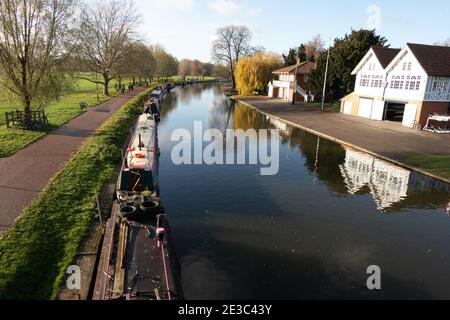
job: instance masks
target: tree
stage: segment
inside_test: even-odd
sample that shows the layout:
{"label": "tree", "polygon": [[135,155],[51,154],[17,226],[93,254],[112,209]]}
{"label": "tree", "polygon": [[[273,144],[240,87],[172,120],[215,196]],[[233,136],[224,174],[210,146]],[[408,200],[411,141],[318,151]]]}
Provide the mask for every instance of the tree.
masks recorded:
{"label": "tree", "polygon": [[[372,46],[383,47],[386,45],[387,41],[384,37],[377,35],[374,30],[366,30],[362,29],[357,31],[353,30],[350,34],[346,34],[342,39],[335,39],[334,45],[330,49],[330,60],[327,84],[327,94],[326,99],[329,101],[336,101],[349,94],[354,90],[355,78],[351,73]],[[312,73],[309,80],[312,92],[317,96],[321,96],[323,88],[327,58],[327,54],[321,54],[317,62],[317,67]]]}
{"label": "tree", "polygon": [[233,87],[234,89],[236,86],[235,71],[236,66],[241,58],[249,55],[252,50],[251,44],[252,34],[248,28],[249,27],[243,26],[232,25],[218,29],[216,33],[216,40],[213,41],[212,48],[212,58],[217,63],[224,63],[229,68]]}
{"label": "tree", "polygon": [[236,88],[240,95],[247,95],[256,91],[260,92],[264,92],[268,83],[273,79],[273,71],[279,68],[281,59],[280,56],[272,53],[257,53],[256,55],[249,57],[245,57],[240,60],[237,65],[235,79],[236,77]]}
{"label": "tree", "polygon": [[122,85],[122,79],[125,77],[131,78],[134,84],[136,83],[136,79],[142,80],[143,79],[151,79],[155,74],[156,62],[152,52],[146,45],[139,41],[135,41],[128,44],[124,50],[124,54],[118,62],[112,72],[116,77],[118,79],[119,85]]}
{"label": "tree", "polygon": [[192,61],[187,59],[184,59],[180,61],[178,68],[178,75],[183,78],[184,78],[189,75],[190,71],[190,65]]}
{"label": "tree", "polygon": [[294,49],[294,48],[289,49],[288,54],[286,55],[282,55],[284,61],[284,65],[287,66],[291,66],[296,64],[298,59],[303,62],[307,60],[306,52],[306,48],[304,44],[301,44],[298,48]]}
{"label": "tree", "polygon": [[60,68],[66,57],[71,53],[72,47],[67,45],[72,29],[70,16],[75,12],[74,0],[32,0],[28,1],[18,0],[0,0],[0,67],[1,73],[0,84],[19,99],[21,100],[26,118],[29,123],[32,103],[41,100],[47,101],[48,97],[57,98],[62,94],[65,78]]}
{"label": "tree", "polygon": [[219,78],[230,79],[231,77],[229,68],[223,64],[215,64],[214,67],[213,73],[214,77]]}
{"label": "tree", "polygon": [[127,46],[130,42],[135,32],[139,19],[134,8],[134,4],[132,0],[111,0],[107,2],[103,0],[92,0],[82,4],[81,21],[77,35],[80,40],[79,52],[88,65],[90,71],[99,73],[103,76],[103,81],[99,81],[88,78],[85,79],[92,82],[104,85],[104,94],[109,96],[109,85],[110,81],[118,76],[112,72],[118,69],[118,64],[125,55]]}
{"label": "tree", "polygon": [[203,66],[202,71],[202,75],[203,77],[212,76],[214,72],[214,65],[210,63],[204,63]]}
{"label": "tree", "polygon": [[324,49],[324,43],[320,35],[316,35],[313,39],[309,41],[304,45],[305,51],[305,60],[316,62],[318,58],[321,53]]}
{"label": "tree", "polygon": [[166,51],[164,48],[159,45],[154,45],[152,48],[153,53],[156,63],[156,77],[163,78],[170,77],[178,73],[179,63],[177,59]]}
{"label": "tree", "polygon": [[202,63],[198,60],[193,60],[190,65],[190,75],[195,76],[198,78],[202,73],[203,69],[203,63]]}

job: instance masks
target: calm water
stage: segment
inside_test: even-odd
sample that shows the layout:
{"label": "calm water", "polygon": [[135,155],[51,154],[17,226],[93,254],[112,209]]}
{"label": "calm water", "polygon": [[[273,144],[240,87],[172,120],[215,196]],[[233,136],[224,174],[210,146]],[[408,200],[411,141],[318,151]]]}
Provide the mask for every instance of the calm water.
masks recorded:
{"label": "calm water", "polygon": [[[449,186],[302,131],[285,126],[241,105],[234,105],[222,95],[216,85],[199,85],[188,88],[179,88],[166,100],[160,129],[161,161],[160,171],[162,196],[170,216],[177,253],[182,266],[183,285],[187,299],[269,299],[363,298],[450,298],[450,218],[445,209],[450,201]],[[246,129],[280,128],[283,138],[280,154],[280,171],[277,176],[262,177],[258,166],[174,166],[171,160],[172,143],[169,139],[174,129],[184,128],[193,132],[194,121],[202,121],[204,128],[225,128]],[[369,292],[366,287],[367,269],[372,264],[382,268],[382,292]]]}

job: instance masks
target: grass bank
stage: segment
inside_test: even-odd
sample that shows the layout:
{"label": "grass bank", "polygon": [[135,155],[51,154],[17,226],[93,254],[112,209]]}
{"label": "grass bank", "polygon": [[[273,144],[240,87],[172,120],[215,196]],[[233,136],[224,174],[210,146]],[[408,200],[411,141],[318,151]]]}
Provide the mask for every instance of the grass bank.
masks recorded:
{"label": "grass bank", "polygon": [[51,299],[55,297],[66,270],[73,260],[81,243],[91,223],[96,217],[96,211],[95,190],[101,190],[104,184],[111,180],[116,166],[121,157],[121,146],[127,137],[137,115],[138,108],[142,103],[142,97],[150,89],[133,99],[118,111],[67,163],[61,171],[52,179],[44,190],[23,213],[13,226],[0,237],[0,299]]}
{"label": "grass bank", "polygon": [[[50,130],[57,128],[71,120],[84,112],[78,104],[83,101],[90,107],[94,107],[119,94],[114,88],[113,81],[110,86],[110,96],[103,95],[103,87],[99,85],[99,100],[97,100],[97,85],[87,80],[75,80],[75,84],[72,90],[65,95],[58,101],[54,101],[44,108],[49,121],[49,128],[45,131],[31,131],[15,129],[7,129],[5,125],[0,126],[0,158],[10,156],[43,136]],[[5,112],[15,111],[19,105],[4,100],[0,100],[0,123],[5,122]],[[91,74],[84,74],[83,76],[91,78],[96,78]],[[127,83],[124,79],[124,83]]]}
{"label": "grass bank", "polygon": [[442,177],[450,181],[450,155],[429,155],[423,154],[425,155],[417,155],[409,158],[404,161],[407,165],[415,167],[421,169],[434,175]]}

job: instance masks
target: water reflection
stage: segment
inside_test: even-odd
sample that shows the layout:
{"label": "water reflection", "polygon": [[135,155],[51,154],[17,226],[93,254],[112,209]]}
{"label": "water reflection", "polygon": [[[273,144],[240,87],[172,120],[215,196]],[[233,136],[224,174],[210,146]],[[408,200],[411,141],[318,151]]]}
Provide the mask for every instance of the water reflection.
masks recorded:
{"label": "water reflection", "polygon": [[[182,267],[184,289],[188,299],[248,299],[375,298],[450,298],[450,278],[446,275],[450,265],[450,219],[445,213],[450,201],[448,185],[286,125],[275,119],[269,118],[246,106],[232,103],[222,95],[217,86],[200,85],[175,90],[172,99],[165,102],[160,130],[161,148],[161,180],[162,196],[170,216],[176,248]],[[203,128],[236,129],[255,129],[278,128],[282,136],[280,152],[280,171],[277,176],[261,177],[258,168],[251,166],[175,166],[171,161],[171,147],[170,136],[175,129],[184,128],[192,131],[194,121],[203,121]],[[368,292],[365,286],[367,267],[373,264],[381,265],[383,272],[383,292]]]}
{"label": "water reflection", "polygon": [[[385,211],[394,207],[399,208],[402,202],[409,203],[407,199],[410,195],[412,199],[416,193],[446,193],[450,192],[449,185],[439,181],[411,171],[376,158],[365,153],[346,148],[346,156],[345,163],[339,167],[350,194],[356,194],[362,192],[367,186],[377,205],[378,210]],[[436,203],[436,205],[444,205],[445,201],[441,203]]]}
{"label": "water reflection", "polygon": [[438,207],[444,209],[449,198],[450,185],[440,181],[406,169],[370,155],[316,136],[295,128],[275,118],[263,115],[253,109],[238,103],[234,108],[233,116],[235,129],[257,129],[274,128],[279,130],[284,143],[288,143],[291,147],[298,148],[306,159],[306,166],[320,181],[325,182],[332,191],[342,195],[354,195],[370,193],[377,207],[380,212],[387,212],[413,206],[426,207],[424,206]]}

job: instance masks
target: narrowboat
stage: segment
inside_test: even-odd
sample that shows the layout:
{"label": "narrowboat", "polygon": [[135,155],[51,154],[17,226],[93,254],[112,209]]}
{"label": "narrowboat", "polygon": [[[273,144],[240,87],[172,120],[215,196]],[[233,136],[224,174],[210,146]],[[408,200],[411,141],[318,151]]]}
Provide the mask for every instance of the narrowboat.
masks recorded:
{"label": "narrowboat", "polygon": [[139,118],[124,157],[117,184],[111,219],[107,221],[94,291],[93,300],[178,300],[183,298],[181,283],[180,269],[172,243],[170,228],[165,211],[160,199],[158,170],[159,158],[158,133],[157,129],[158,123],[153,112],[145,112]]}

